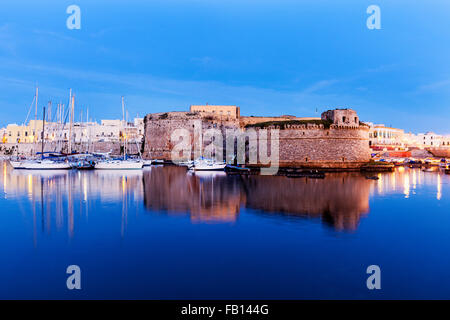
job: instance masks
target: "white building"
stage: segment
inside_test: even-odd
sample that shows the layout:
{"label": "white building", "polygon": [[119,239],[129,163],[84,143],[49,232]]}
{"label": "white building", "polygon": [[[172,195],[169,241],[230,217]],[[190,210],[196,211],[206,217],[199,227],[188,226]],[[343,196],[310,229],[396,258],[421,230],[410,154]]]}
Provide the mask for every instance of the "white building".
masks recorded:
{"label": "white building", "polygon": [[366,123],[370,126],[369,135],[369,142],[370,146],[376,147],[397,148],[401,148],[405,147],[404,134],[404,130],[400,129],[387,127],[382,124],[378,124]]}
{"label": "white building", "polygon": [[[144,134],[144,124],[142,118],[137,118],[132,122],[126,123],[121,120],[101,120],[100,124],[96,122],[78,122],[74,123],[71,130],[68,123],[63,124],[54,122],[46,122],[44,132],[46,141],[60,141],[67,142],[71,132],[73,140],[72,141],[76,143],[111,142],[118,142],[126,136],[129,142],[141,142]],[[20,125],[10,124],[6,128],[0,129],[0,133],[1,143],[30,143],[42,141],[42,121],[37,121],[31,120],[28,125]],[[37,130],[37,135],[33,134]]]}
{"label": "white building", "polygon": [[424,149],[424,148],[443,147],[450,147],[450,136],[445,136],[441,135],[431,132],[414,134],[411,133],[405,134],[406,145],[412,147],[416,147]]}

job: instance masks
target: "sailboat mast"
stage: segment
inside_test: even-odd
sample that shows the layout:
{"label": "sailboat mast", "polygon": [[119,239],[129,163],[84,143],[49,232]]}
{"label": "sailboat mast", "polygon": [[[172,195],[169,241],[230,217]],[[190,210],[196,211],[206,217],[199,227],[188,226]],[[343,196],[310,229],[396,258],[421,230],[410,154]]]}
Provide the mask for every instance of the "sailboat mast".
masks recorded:
{"label": "sailboat mast", "polygon": [[42,124],[43,122],[42,137],[42,148],[41,157],[43,160],[44,154],[44,148],[45,132],[45,123],[46,109],[44,105],[43,110],[43,117]]}
{"label": "sailboat mast", "polygon": [[89,117],[89,107],[87,107],[86,116],[86,129],[88,137],[87,138],[87,153],[89,153],[90,139],[90,134]]}
{"label": "sailboat mast", "polygon": [[124,142],[123,147],[124,145],[124,153],[123,157],[125,161],[126,158],[126,145],[125,138],[126,140],[125,127],[125,118],[124,101],[124,96],[122,96],[122,114],[123,112],[122,127],[123,131],[122,135]]}
{"label": "sailboat mast", "polygon": [[72,98],[71,104],[70,115],[69,135],[68,148],[68,154],[71,154],[72,152],[72,131],[74,112],[74,101],[75,97],[74,95],[70,98]]}
{"label": "sailboat mast", "polygon": [[38,101],[38,88],[36,85],[36,90],[35,97],[36,95],[35,104],[35,114],[34,131],[34,141],[33,141],[35,146],[34,148],[35,154],[37,150],[35,143],[36,145],[37,139],[37,119]]}

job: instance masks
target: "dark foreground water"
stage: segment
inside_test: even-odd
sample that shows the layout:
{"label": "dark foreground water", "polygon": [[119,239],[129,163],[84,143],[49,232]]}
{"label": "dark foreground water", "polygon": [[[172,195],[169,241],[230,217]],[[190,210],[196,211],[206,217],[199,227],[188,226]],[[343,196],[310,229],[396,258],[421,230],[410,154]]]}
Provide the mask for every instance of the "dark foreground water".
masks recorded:
{"label": "dark foreground water", "polygon": [[[298,178],[253,176],[249,177],[227,176],[223,173],[194,175],[179,167],[153,167],[144,171],[40,172],[13,170],[5,163],[0,162],[0,298],[76,299],[81,298],[212,299],[249,298],[253,299],[352,298],[450,298],[450,175],[400,168],[394,173],[380,174],[380,181],[368,180],[359,173],[328,174],[325,180]],[[73,264],[81,266],[82,290],[68,290],[66,286],[66,267]],[[381,290],[368,290],[366,286],[366,268],[373,263],[381,267]]]}

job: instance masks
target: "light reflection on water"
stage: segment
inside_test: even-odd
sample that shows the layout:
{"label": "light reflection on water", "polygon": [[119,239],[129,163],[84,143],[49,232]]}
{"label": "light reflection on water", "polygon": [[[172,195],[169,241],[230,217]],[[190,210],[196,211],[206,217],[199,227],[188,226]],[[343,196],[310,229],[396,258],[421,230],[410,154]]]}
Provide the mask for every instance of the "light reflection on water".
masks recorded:
{"label": "light reflection on water", "polygon": [[[16,254],[21,262],[30,259],[30,264],[64,264],[74,256],[93,269],[99,259],[107,264],[106,252],[115,256],[115,264],[121,259],[133,262],[135,267],[117,267],[122,273],[135,269],[152,270],[157,274],[163,274],[170,269],[168,252],[178,252],[184,245],[205,254],[198,261],[184,260],[177,263],[202,272],[190,271],[198,283],[205,275],[204,264],[213,264],[227,289],[220,291],[211,290],[206,283],[201,283],[197,291],[182,287],[183,272],[170,281],[179,294],[159,289],[141,288],[130,274],[126,280],[134,293],[110,292],[106,286],[89,291],[89,295],[79,297],[142,298],[239,298],[236,292],[227,287],[228,283],[249,281],[253,285],[242,291],[245,298],[299,298],[370,297],[363,287],[347,286],[339,280],[331,281],[332,291],[325,287],[330,280],[323,279],[306,281],[299,275],[322,270],[337,261],[331,258],[339,251],[346,264],[339,272],[339,276],[354,281],[365,281],[362,263],[377,260],[401,269],[396,257],[387,258],[395,248],[402,251],[406,260],[418,253],[410,250],[437,243],[442,247],[434,247],[436,252],[449,248],[441,243],[446,240],[449,220],[448,214],[450,176],[439,172],[424,172],[418,169],[397,168],[395,172],[378,174],[379,180],[370,180],[360,173],[327,173],[325,179],[294,178],[271,176],[240,176],[221,173],[190,173],[179,167],[153,167],[139,171],[39,171],[13,170],[3,161],[0,192],[2,243],[6,244],[0,251],[0,255],[10,257],[10,263],[0,267],[0,279],[17,279],[19,272],[13,264]],[[296,267],[286,274],[292,283],[274,284],[265,291],[247,278],[243,279],[226,269],[232,267],[226,263],[220,267],[206,258],[225,259],[212,251],[208,246],[221,247],[224,252],[233,249],[228,255],[248,267],[257,262],[261,257],[250,258],[247,250],[262,251],[268,260],[279,259],[282,265],[264,271],[283,283],[279,271]],[[0,297],[68,297],[60,288],[43,293],[24,284],[21,291],[0,292]],[[388,295],[373,296],[378,298],[418,296],[410,287],[408,292],[391,291]],[[378,248],[380,243],[394,239],[398,236],[412,240],[405,244],[389,244]],[[160,252],[160,260],[148,261],[147,251],[151,249]],[[423,242],[413,244],[418,234],[429,238]],[[449,290],[440,290],[437,296],[449,298]],[[425,218],[423,211],[429,208],[435,216]],[[302,256],[290,256],[292,250],[302,250]],[[449,258],[439,259],[443,266],[450,266]],[[84,253],[96,247],[103,247],[98,253]],[[350,273],[349,267],[361,269],[361,274]],[[56,281],[48,274],[42,278],[49,282]],[[208,237],[207,243],[199,243],[197,238]],[[153,276],[147,273],[146,281],[155,282]],[[275,253],[270,248],[276,245],[279,252]],[[306,254],[311,265],[302,260]],[[401,219],[406,216],[412,216],[411,221]],[[355,256],[344,258],[350,252],[354,252]],[[30,266],[19,269],[26,273]],[[175,239],[182,239],[183,244],[177,243]],[[364,245],[371,249],[362,252]],[[411,235],[408,228],[417,232]]]}
{"label": "light reflection on water", "polygon": [[129,202],[138,203],[143,201],[145,208],[150,211],[161,212],[171,215],[188,215],[193,223],[210,222],[234,222],[238,219],[241,208],[249,208],[276,215],[318,218],[332,226],[337,230],[357,230],[360,219],[369,213],[369,197],[397,194],[403,194],[405,198],[409,198],[421,184],[436,186],[436,199],[441,201],[443,180],[448,185],[448,178],[441,172],[432,173],[400,167],[395,172],[378,174],[379,180],[370,180],[360,173],[327,173],[327,179],[293,178],[274,176],[228,176],[223,172],[205,172],[191,173],[180,167],[153,167],[142,171],[126,170],[108,171],[104,170],[90,171],[47,171],[13,170],[4,162],[2,182],[5,199],[13,201],[26,197],[35,210],[44,202],[48,216],[48,229],[53,215],[56,221],[56,228],[60,229],[65,216],[69,221],[70,234],[73,232],[73,201],[81,201],[84,205],[80,208],[87,217],[89,213],[89,201],[94,200],[103,203],[121,203],[125,214]]}

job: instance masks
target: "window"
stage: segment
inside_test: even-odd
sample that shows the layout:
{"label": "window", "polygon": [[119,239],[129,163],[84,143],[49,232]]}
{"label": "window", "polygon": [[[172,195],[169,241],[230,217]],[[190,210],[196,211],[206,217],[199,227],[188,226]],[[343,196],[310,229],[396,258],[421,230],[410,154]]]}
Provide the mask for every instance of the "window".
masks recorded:
{"label": "window", "polygon": [[358,118],[357,117],[353,118],[355,119],[355,123],[358,123]]}
{"label": "window", "polygon": [[345,115],[342,119],[342,120],[345,124],[346,121],[346,119]]}

